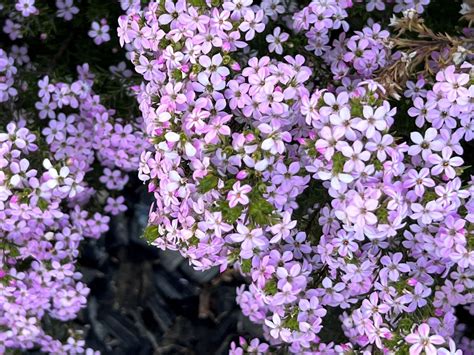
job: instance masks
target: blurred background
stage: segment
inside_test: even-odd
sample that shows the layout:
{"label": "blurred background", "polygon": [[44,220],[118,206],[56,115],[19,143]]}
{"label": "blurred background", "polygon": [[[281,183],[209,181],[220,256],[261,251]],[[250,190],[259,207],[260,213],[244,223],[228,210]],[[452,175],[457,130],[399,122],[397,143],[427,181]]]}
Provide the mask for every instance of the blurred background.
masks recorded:
{"label": "blurred background", "polygon": [[231,341],[238,340],[238,335],[258,336],[259,329],[244,317],[235,301],[236,289],[243,281],[237,272],[231,271],[220,274],[218,268],[203,272],[195,271],[178,252],[160,250],[147,244],[141,237],[146,224],[152,197],[138,181],[132,181],[125,193],[130,208],[125,214],[112,218],[110,231],[100,240],[88,240],[84,245],[80,261],[82,273],[91,290],[87,308],[81,312],[76,322],[87,330],[87,345],[104,353],[115,354],[227,354]]}

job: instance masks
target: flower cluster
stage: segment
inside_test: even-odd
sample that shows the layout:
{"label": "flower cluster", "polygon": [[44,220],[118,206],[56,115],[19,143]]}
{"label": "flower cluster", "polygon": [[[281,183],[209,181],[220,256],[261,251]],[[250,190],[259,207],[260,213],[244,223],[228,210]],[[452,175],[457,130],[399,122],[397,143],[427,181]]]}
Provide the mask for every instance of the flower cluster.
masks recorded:
{"label": "flower cluster", "polygon": [[[50,9],[39,1],[18,0],[15,5],[17,13],[11,12],[3,30],[12,40],[21,39],[20,44],[7,43],[0,51],[0,353],[16,350],[40,350],[44,352],[58,354],[94,353],[93,349],[86,349],[81,327],[71,322],[86,305],[89,288],[81,281],[82,275],[77,264],[80,253],[80,243],[86,239],[97,239],[109,229],[110,216],[124,212],[127,208],[124,197],[119,194],[129,180],[129,173],[138,170],[140,154],[148,146],[141,128],[142,120],[133,114],[107,108],[113,94],[102,86],[104,80],[100,71],[85,64],[77,66],[77,72],[70,72],[76,65],[59,57],[66,51],[48,42],[44,45],[54,53],[46,53],[47,61],[46,68],[40,51],[28,51],[33,45],[29,37],[47,39],[42,34],[43,28],[35,29],[32,17],[45,15]],[[79,13],[72,0],[57,0],[59,22],[70,21],[74,25],[73,16]],[[131,86],[133,81],[125,82],[131,75],[124,62],[109,68],[116,82]],[[15,21],[15,33],[7,29],[11,21]],[[106,41],[104,29],[96,36]],[[84,31],[87,45],[94,46]],[[59,44],[65,47],[72,40]],[[126,86],[124,92],[132,94]],[[7,5],[2,11],[11,10]]]}
{"label": "flower cluster", "polygon": [[293,16],[293,28],[297,31],[303,31],[308,43],[305,47],[305,49],[312,52],[317,56],[321,56],[330,49],[329,43],[332,30],[343,29],[346,33],[349,29],[349,25],[346,19],[348,15],[346,9],[352,5],[350,1],[342,0],[338,1],[322,2],[313,1],[307,6]]}
{"label": "flower cluster", "polygon": [[[48,125],[41,131],[54,158],[58,160],[69,160],[69,165],[74,166],[73,170],[88,172],[96,156],[104,168],[100,181],[111,190],[121,190],[128,181],[126,176],[120,170],[127,172],[135,170],[138,166],[140,152],[147,146],[140,128],[140,121],[128,122],[124,119],[114,117],[114,110],[107,109],[100,102],[100,97],[95,94],[92,89],[94,76],[89,70],[89,65],[78,66],[79,79],[70,84],[62,82],[50,83],[50,79],[47,75],[38,81],[38,100],[35,104],[40,119],[47,119]],[[78,110],[77,114],[66,114],[61,111],[68,111],[68,108]]]}
{"label": "flower cluster", "polygon": [[8,101],[10,98],[15,97],[18,93],[17,89],[13,86],[15,79],[14,79],[16,72],[17,74],[17,69],[14,65],[14,59],[6,52],[2,49],[0,49],[0,71],[1,75],[0,90],[0,103]]}
{"label": "flower cluster", "polygon": [[43,351],[55,352],[61,350],[61,344],[43,331],[40,323],[42,318],[49,317],[63,321],[71,320],[85,304],[89,290],[80,280],[81,274],[77,272],[74,263],[77,257],[79,243],[83,238],[82,231],[89,226],[89,231],[94,231],[98,228],[107,228],[107,220],[92,226],[93,219],[89,219],[88,214],[78,205],[73,214],[64,213],[60,205],[62,201],[70,197],[80,196],[83,190],[83,173],[74,173],[66,166],[55,165],[48,159],[44,159],[42,170],[34,169],[32,161],[35,155],[39,153],[37,136],[25,127],[25,120],[8,123],[7,133],[0,133],[2,170],[0,184],[1,223],[0,227],[2,251],[1,305],[0,322],[6,331],[2,331],[2,352],[7,347],[27,349],[40,345]]}
{"label": "flower cluster", "polygon": [[[137,96],[152,147],[141,154],[139,175],[156,198],[144,236],[157,247],[179,250],[196,269],[238,267],[250,282],[238,289],[237,301],[251,321],[262,325],[267,343],[241,341],[230,348],[232,354],[263,353],[278,347],[293,353],[343,353],[351,351],[405,353],[449,353],[454,347],[455,306],[472,303],[474,259],[472,227],[474,207],[473,184],[465,184],[462,142],[472,140],[473,71],[469,64],[447,66],[435,75],[407,83],[406,98],[390,102],[383,87],[376,80],[378,72],[389,64],[406,59],[403,53],[392,51],[384,24],[372,23],[348,36],[352,8],[357,7],[351,1],[315,0],[303,8],[277,0],[264,0],[257,6],[250,1],[151,1],[146,8],[132,7],[119,20],[118,36],[129,51],[135,69],[144,79]],[[415,8],[403,16],[422,11],[429,1],[395,1],[394,12]],[[366,8],[384,10],[384,2],[370,1]],[[415,128],[396,133],[404,125]],[[326,86],[320,80],[328,77],[331,83]]]}
{"label": "flower cluster", "polygon": [[[375,11],[373,10],[383,11],[387,10],[387,5],[393,6],[393,12],[398,13],[409,10],[413,10],[419,13],[423,13],[426,6],[430,4],[430,0],[374,0],[370,0],[366,2],[365,9],[370,12]],[[361,0],[356,0],[353,2],[364,2]]]}

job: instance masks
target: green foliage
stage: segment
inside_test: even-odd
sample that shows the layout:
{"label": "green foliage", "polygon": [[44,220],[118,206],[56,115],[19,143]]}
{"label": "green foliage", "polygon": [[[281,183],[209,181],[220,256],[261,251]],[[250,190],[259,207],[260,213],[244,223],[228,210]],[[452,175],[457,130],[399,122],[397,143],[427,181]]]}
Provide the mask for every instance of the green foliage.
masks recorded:
{"label": "green foliage", "polygon": [[218,177],[212,174],[207,174],[204,178],[200,180],[198,188],[199,193],[203,194],[208,192],[217,187],[219,181]]}
{"label": "green foliage", "polygon": [[389,349],[396,351],[396,354],[409,355],[409,346],[400,335],[395,333],[391,339],[385,339],[384,342],[385,346]]}
{"label": "green foliage", "polygon": [[250,221],[257,225],[265,225],[272,224],[272,214],[274,210],[273,205],[268,202],[256,188],[251,193],[249,197],[250,199],[249,210],[248,212]]}
{"label": "green foliage", "polygon": [[297,318],[298,314],[297,310],[296,312],[294,312],[288,317],[284,320],[283,325],[284,327],[288,328],[293,331],[298,331],[299,329],[299,323]]}
{"label": "green foliage", "polygon": [[276,294],[278,290],[277,287],[277,282],[273,279],[271,279],[267,281],[265,285],[264,290],[266,294],[272,296]]}
{"label": "green foliage", "polygon": [[346,159],[342,153],[340,152],[336,152],[333,157],[333,165],[332,169],[335,175],[343,172],[344,165],[346,161]]}
{"label": "green foliage", "polygon": [[189,4],[195,7],[200,8],[206,7],[206,1],[204,0],[188,0]]}
{"label": "green foliage", "polygon": [[187,240],[187,244],[191,246],[197,246],[199,242],[199,238],[197,238],[194,234],[192,237]]}
{"label": "green foliage", "polygon": [[158,226],[154,225],[148,225],[145,229],[143,234],[143,238],[149,243],[151,243],[155,241],[158,237]]}
{"label": "green foliage", "polygon": [[251,259],[243,259],[241,263],[241,268],[242,272],[247,273],[248,273],[252,270],[251,269],[252,264]]}
{"label": "green foliage", "polygon": [[5,240],[2,240],[0,243],[0,250],[2,250],[4,254],[9,256],[10,257],[18,257],[20,254],[18,247],[14,244],[9,241]]}
{"label": "green foliage", "polygon": [[221,212],[222,214],[223,219],[228,223],[232,224],[236,222],[237,220],[241,215],[243,210],[243,206],[242,205],[238,205],[233,208],[229,207],[228,201],[220,201],[218,204],[217,210]]}
{"label": "green foliage", "polygon": [[363,106],[359,99],[351,99],[350,101],[351,107],[350,105],[351,111],[351,117],[353,118],[358,117],[362,117],[363,115]]}
{"label": "green foliage", "polygon": [[375,158],[372,162],[372,164],[373,164],[376,171],[381,171],[383,168],[382,162],[380,160],[376,159]]}
{"label": "green foliage", "polygon": [[376,215],[379,222],[380,223],[387,223],[388,219],[388,209],[387,211],[386,207],[380,206],[375,212]]}
{"label": "green foliage", "polygon": [[423,201],[421,201],[425,204],[431,201],[432,201],[436,200],[439,196],[437,195],[435,191],[426,191],[424,195],[423,196]]}
{"label": "green foliage", "polygon": [[41,198],[39,198],[38,201],[38,207],[43,211],[47,210],[48,206],[48,202],[45,200]]}
{"label": "green foliage", "polygon": [[405,333],[410,333],[411,330],[414,324],[414,321],[408,316],[406,316],[399,321],[398,328],[399,329]]}

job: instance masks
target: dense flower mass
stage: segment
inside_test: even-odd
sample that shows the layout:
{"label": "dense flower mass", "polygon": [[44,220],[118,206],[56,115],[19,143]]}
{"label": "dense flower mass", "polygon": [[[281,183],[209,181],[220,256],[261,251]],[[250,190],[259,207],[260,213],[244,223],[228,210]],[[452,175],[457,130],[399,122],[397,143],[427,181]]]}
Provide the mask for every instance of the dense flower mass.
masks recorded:
{"label": "dense flower mass", "polygon": [[[111,29],[114,10],[102,1],[56,0],[0,0],[1,28],[0,55],[0,354],[15,349],[55,353],[94,353],[82,339],[82,330],[70,323],[86,305],[89,289],[81,280],[79,261],[81,241],[98,238],[109,229],[110,218],[127,210],[127,202],[121,193],[135,170],[155,198],[144,237],[158,248],[178,250],[196,270],[237,268],[248,282],[237,289],[237,300],[244,314],[262,327],[262,339],[240,339],[230,345],[230,353],[360,354],[474,354],[474,341],[461,333],[472,328],[458,320],[459,311],[474,316],[474,183],[470,153],[474,136],[473,2],[466,0],[447,7],[434,0],[258,0],[120,0],[117,36]],[[436,20],[455,5],[459,19]],[[119,54],[118,45],[124,47],[135,74]],[[143,118],[133,108],[137,100]]]}
{"label": "dense flower mass", "polygon": [[[74,72],[69,72],[69,66],[76,68],[75,62],[67,63],[61,56],[69,42],[51,44],[43,31],[39,34],[46,48],[53,47],[54,59],[49,52],[45,69],[40,50],[29,52],[27,44],[38,40],[35,17],[49,16],[47,4],[30,0],[19,0],[13,5],[9,4],[2,10],[8,14],[3,31],[11,40],[22,39],[21,43],[5,41],[0,50],[0,265],[0,354],[12,350],[36,350],[56,354],[94,353],[93,349],[85,349],[82,331],[75,326],[61,323],[73,320],[86,305],[89,288],[81,281],[82,275],[77,265],[81,241],[88,238],[96,239],[109,229],[110,216],[124,212],[127,208],[120,193],[129,178],[129,173],[138,169],[140,152],[148,147],[141,129],[141,121],[133,116],[121,118],[115,110],[107,108],[103,98],[95,88],[101,89],[102,80],[89,65],[80,63]],[[57,0],[57,26],[62,26],[61,21],[72,21],[79,10],[71,0]],[[104,19],[95,34],[94,42],[98,44],[107,41]],[[128,77],[126,66],[124,62],[110,70],[118,79]],[[86,31],[83,37],[88,45],[94,46]],[[112,94],[106,91],[100,93],[107,97]]]}
{"label": "dense flower mass", "polygon": [[[137,93],[151,147],[141,154],[139,175],[156,198],[144,236],[158,248],[179,250],[196,269],[237,267],[249,279],[249,285],[239,288],[237,300],[246,316],[263,327],[266,344],[257,339],[231,344],[231,354],[271,352],[277,348],[297,354],[366,353],[455,353],[455,307],[472,304],[474,260],[473,239],[474,188],[463,159],[464,147],[473,138],[473,102],[472,31],[467,29],[455,39],[434,34],[419,17],[431,1],[370,1],[360,4],[347,0],[313,0],[306,6],[278,0],[173,1],[150,1],[145,8],[133,3],[119,20],[118,37],[144,81]],[[351,29],[351,13],[365,12],[366,26]],[[389,23],[376,21],[378,11],[404,12]],[[466,338],[459,345],[469,354],[473,347]],[[421,34],[426,41],[411,41],[407,33]],[[462,12],[472,11],[465,3]]]}

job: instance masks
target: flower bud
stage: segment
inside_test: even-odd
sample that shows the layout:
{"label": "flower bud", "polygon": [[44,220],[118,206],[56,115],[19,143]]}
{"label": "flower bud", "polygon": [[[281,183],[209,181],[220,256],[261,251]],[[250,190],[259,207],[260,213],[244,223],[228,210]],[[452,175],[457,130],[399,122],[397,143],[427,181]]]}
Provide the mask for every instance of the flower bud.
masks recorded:
{"label": "flower bud", "polygon": [[240,71],[241,69],[240,64],[237,62],[233,62],[230,66],[232,70],[236,71]]}
{"label": "flower bud", "polygon": [[246,178],[248,176],[248,172],[244,170],[242,170],[237,173],[236,177],[238,180],[242,180]]}

